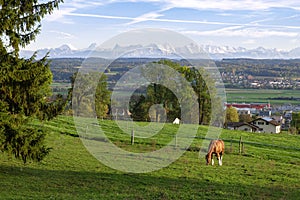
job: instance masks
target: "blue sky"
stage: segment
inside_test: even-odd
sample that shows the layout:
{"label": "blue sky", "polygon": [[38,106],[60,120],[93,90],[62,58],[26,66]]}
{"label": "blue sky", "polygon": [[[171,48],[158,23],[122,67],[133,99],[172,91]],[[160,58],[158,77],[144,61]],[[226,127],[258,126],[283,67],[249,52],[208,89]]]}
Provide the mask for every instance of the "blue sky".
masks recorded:
{"label": "blue sky", "polygon": [[127,31],[143,28],[161,28],[171,30],[182,34],[190,38],[200,45],[208,45],[238,47],[255,48],[259,47],[289,50],[300,46],[300,2],[297,0],[267,0],[263,1],[259,0],[221,0],[217,1],[213,0],[65,0],[58,10],[43,19],[41,33],[36,40],[26,47],[26,49],[36,50],[42,48],[54,48],[62,45],[67,44],[77,49],[86,48],[92,43],[97,43],[98,45],[114,36]]}

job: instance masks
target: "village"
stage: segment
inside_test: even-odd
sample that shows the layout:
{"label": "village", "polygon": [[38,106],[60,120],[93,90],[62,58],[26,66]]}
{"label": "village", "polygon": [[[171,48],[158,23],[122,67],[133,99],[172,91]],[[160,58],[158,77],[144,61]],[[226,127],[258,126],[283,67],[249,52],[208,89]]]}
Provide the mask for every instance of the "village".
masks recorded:
{"label": "village", "polygon": [[228,87],[233,88],[243,88],[264,89],[300,89],[300,80],[294,79],[287,77],[283,78],[279,77],[266,77],[260,78],[254,77],[251,75],[247,74],[244,72],[235,73],[231,72],[222,72],[221,75],[223,81]]}
{"label": "village", "polygon": [[284,131],[288,131],[291,127],[292,117],[292,113],[295,112],[295,113],[300,111],[300,105],[289,105],[273,106],[269,103],[225,103],[225,108],[229,108],[232,107],[236,109],[239,116],[239,122],[229,122],[225,125],[227,129],[235,130],[239,130],[251,132],[268,133],[279,133],[284,130]]}

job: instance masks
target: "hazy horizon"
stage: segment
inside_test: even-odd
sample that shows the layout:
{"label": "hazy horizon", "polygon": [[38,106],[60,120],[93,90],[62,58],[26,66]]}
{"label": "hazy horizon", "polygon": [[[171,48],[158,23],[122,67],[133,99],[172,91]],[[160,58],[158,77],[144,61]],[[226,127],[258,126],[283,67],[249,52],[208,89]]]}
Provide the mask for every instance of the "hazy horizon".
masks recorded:
{"label": "hazy horizon", "polygon": [[175,0],[144,0],[140,1],[132,0],[114,0],[110,1],[98,0],[68,0],[61,4],[59,10],[54,11],[52,15],[47,16],[42,22],[42,26],[41,33],[36,40],[24,49],[33,50],[48,48],[55,48],[64,44],[67,44],[75,49],[80,49],[85,48],[93,43],[101,44],[116,35],[133,30],[147,28],[165,29],[177,32],[186,36],[193,40],[199,45],[227,46],[232,47],[243,47],[249,49],[254,49],[260,47],[268,49],[276,49],[288,51],[300,46],[299,34],[300,26],[299,16],[300,14],[300,2],[296,1],[277,1],[273,0],[269,1],[236,1],[232,0],[216,1],[210,1],[206,0],[202,1],[194,0],[183,1]]}

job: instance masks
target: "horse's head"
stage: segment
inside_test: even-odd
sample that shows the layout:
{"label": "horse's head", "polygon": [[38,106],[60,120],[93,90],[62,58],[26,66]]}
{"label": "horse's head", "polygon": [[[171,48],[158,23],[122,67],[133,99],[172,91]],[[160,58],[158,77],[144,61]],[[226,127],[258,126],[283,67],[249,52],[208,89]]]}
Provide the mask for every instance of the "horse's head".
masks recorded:
{"label": "horse's head", "polygon": [[211,157],[208,153],[206,156],[206,165],[209,165],[211,161]]}

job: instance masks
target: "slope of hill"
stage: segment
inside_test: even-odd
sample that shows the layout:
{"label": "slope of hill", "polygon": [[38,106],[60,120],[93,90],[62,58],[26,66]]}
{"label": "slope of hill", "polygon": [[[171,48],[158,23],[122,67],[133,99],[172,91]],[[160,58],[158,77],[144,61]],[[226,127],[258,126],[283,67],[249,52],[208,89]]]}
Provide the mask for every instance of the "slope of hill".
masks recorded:
{"label": "slope of hill", "polygon": [[[203,158],[199,159],[198,149],[203,139],[195,139],[190,149],[179,159],[169,166],[157,171],[145,174],[139,174],[125,173],[108,168],[102,164],[89,154],[76,134],[72,118],[61,116],[54,121],[46,123],[42,126],[50,131],[47,141],[49,145],[54,148],[48,157],[40,163],[30,163],[24,166],[21,162],[15,160],[2,153],[0,157],[0,174],[1,186],[0,195],[1,199],[298,199],[300,194],[300,182],[299,177],[300,173],[300,137],[295,135],[277,134],[253,134],[244,132],[228,131],[223,131],[220,137],[225,140],[226,150],[222,166],[206,166]],[[161,148],[166,140],[154,139],[137,139],[134,145],[130,145],[130,138],[127,134],[123,134],[113,121],[100,121],[111,138],[116,145],[129,151],[142,151],[147,150],[151,151]],[[168,123],[165,131],[159,136],[164,138],[166,134],[174,134],[177,128]],[[234,142],[242,136],[245,142],[244,153],[238,154],[238,143]],[[198,136],[205,136],[208,127],[200,126]]]}

